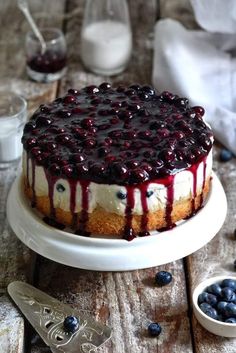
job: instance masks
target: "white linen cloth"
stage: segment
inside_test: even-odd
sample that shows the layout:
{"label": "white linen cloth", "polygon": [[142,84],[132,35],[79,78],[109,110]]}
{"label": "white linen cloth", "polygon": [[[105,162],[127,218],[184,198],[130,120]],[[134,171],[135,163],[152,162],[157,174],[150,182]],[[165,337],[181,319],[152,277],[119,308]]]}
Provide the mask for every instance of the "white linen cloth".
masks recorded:
{"label": "white linen cloth", "polygon": [[[169,19],[165,19],[157,22],[155,27],[154,48],[153,84],[159,91],[168,90],[181,96],[190,98],[190,105],[201,105],[206,109],[205,119],[212,127],[216,138],[221,142],[236,155],[236,34],[212,33],[201,30],[190,31],[184,28],[179,22]],[[215,31],[217,24],[213,17],[211,26],[206,26],[206,18],[200,16],[201,12],[199,6],[203,8],[202,3],[210,5],[211,1],[199,0],[191,0],[198,18],[199,16],[199,23],[207,28]],[[231,21],[227,28],[227,32],[236,31],[236,1],[234,2],[235,11],[231,12],[235,19]],[[220,3],[224,7],[227,2],[220,0],[212,0],[212,3]],[[218,28],[222,29],[223,27],[218,14],[218,20],[221,24]]]}
{"label": "white linen cloth", "polygon": [[191,0],[191,2],[195,15],[196,20],[201,27],[210,32],[227,33],[236,33],[236,5],[235,0]]}

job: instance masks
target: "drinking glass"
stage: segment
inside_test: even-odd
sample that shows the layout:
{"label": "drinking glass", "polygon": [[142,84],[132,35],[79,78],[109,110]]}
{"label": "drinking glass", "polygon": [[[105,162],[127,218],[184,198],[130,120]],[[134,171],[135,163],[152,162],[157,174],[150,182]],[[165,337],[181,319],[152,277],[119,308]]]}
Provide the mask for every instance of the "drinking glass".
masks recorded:
{"label": "drinking glass", "polygon": [[45,28],[40,30],[44,39],[46,43],[46,51],[42,53],[42,48],[40,42],[35,36],[33,32],[27,33],[26,38],[26,49],[27,71],[29,77],[34,80],[40,82],[51,82],[59,79],[65,74],[66,70],[66,43],[65,38],[61,30],[57,28]]}
{"label": "drinking glass", "polygon": [[21,139],[23,132],[23,128],[27,118],[27,104],[24,98],[11,92],[0,92],[0,169],[4,169],[9,167],[13,162],[17,162],[20,158],[22,154],[22,148]]}

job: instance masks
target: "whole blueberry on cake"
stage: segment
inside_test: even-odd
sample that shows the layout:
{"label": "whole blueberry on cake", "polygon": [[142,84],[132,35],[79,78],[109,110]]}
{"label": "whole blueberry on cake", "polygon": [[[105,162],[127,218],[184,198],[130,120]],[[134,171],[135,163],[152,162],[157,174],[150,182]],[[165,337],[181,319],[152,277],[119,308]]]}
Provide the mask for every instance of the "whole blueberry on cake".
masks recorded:
{"label": "whole blueberry on cake", "polygon": [[172,228],[177,221],[192,216],[202,206],[210,188],[212,161],[212,152],[213,136],[210,127],[203,121],[204,109],[198,106],[190,107],[186,98],[181,98],[169,92],[156,93],[152,87],[136,85],[113,87],[108,83],[103,83],[99,86],[92,85],[79,90],[70,89],[66,95],[49,104],[41,105],[25,126],[22,140],[24,147],[23,172],[25,192],[34,206],[53,222],[69,226],[78,234],[83,235],[119,237],[130,240],[137,236],[147,236],[152,231]]}

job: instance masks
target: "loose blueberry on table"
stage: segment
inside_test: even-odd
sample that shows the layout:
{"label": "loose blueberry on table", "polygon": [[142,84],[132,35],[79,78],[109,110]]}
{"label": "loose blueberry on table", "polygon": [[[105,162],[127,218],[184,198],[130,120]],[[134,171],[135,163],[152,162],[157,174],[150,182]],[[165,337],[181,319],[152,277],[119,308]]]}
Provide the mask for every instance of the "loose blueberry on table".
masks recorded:
{"label": "loose blueberry on table", "polygon": [[220,283],[216,283],[209,286],[198,296],[198,304],[200,308],[205,314],[213,319],[224,322],[229,323],[236,323],[236,280],[226,278],[222,281]]}
{"label": "loose blueberry on table", "polygon": [[166,271],[162,271],[158,272],[155,276],[155,281],[158,286],[164,286],[168,284],[172,281],[172,277],[171,273],[170,273]]}
{"label": "loose blueberry on table", "polygon": [[153,322],[154,323],[150,323],[148,327],[148,331],[150,335],[150,336],[155,337],[159,336],[162,330],[162,329],[159,323]]}
{"label": "loose blueberry on table", "polygon": [[220,153],[220,157],[219,155],[221,161],[224,162],[226,162],[232,159],[233,157],[233,156],[232,152],[226,149],[222,149]]}
{"label": "loose blueberry on table", "polygon": [[70,316],[66,317],[63,324],[65,331],[72,333],[74,333],[79,327],[79,321],[77,317],[73,316]]}

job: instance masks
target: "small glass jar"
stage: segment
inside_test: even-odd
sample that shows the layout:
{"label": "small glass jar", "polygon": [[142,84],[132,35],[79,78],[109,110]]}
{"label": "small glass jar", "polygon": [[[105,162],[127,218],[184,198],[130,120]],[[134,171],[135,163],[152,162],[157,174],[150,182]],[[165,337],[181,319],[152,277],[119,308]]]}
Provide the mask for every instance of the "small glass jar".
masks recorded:
{"label": "small glass jar", "polygon": [[4,169],[9,167],[13,162],[18,162],[22,154],[22,148],[21,139],[23,132],[23,128],[27,118],[27,105],[26,101],[22,97],[15,94],[11,92],[0,92],[0,169]]}
{"label": "small glass jar", "polygon": [[126,0],[87,0],[85,10],[81,35],[81,58],[86,68],[98,74],[107,75],[114,75],[123,71],[127,65],[131,55],[132,47],[132,35],[128,8]]}
{"label": "small glass jar", "polygon": [[27,33],[26,38],[26,48],[27,70],[28,76],[32,79],[39,82],[51,82],[59,79],[65,74],[66,70],[66,43],[65,38],[61,30],[56,28],[45,28],[40,30],[44,39],[46,43],[46,51],[42,53],[42,48],[40,42],[35,36],[33,32]]}

